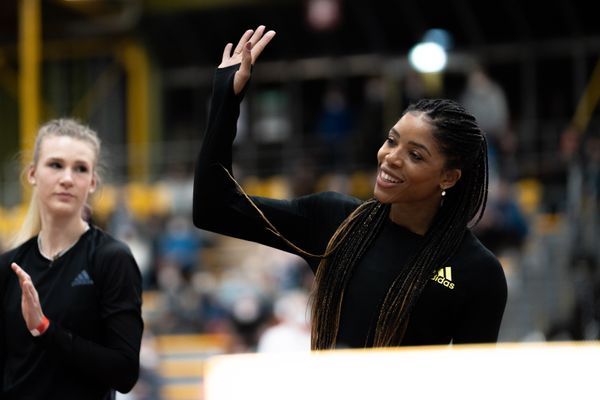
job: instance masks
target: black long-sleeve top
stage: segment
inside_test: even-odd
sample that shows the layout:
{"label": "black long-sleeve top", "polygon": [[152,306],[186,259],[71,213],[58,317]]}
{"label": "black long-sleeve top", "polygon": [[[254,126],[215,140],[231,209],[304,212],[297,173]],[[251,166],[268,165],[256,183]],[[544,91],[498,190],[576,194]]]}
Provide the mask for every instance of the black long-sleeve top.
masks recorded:
{"label": "black long-sleeve top", "polygon": [[[503,269],[495,256],[480,243],[469,230],[455,255],[444,265],[440,265],[425,288],[411,315],[402,345],[417,345],[457,343],[496,342],[507,297],[507,287]],[[208,123],[195,170],[193,218],[196,227],[270,246],[302,256],[273,233],[223,169],[232,172],[232,144],[235,137],[240,104],[244,93],[237,95],[233,92],[233,76],[239,65],[216,70]],[[388,220],[365,254],[357,264],[344,295],[336,347],[371,347],[381,304],[393,280],[424,238]],[[251,196],[252,200],[281,234],[301,249],[314,254],[323,254],[329,240],[339,225],[360,203],[360,199],[327,191],[289,200],[282,200]],[[303,256],[314,273],[318,269],[319,258]]]}
{"label": "black long-sleeve top", "polygon": [[[0,399],[113,399],[115,390],[125,393],[132,389],[137,380],[139,372],[139,356],[143,326],[141,314],[141,273],[128,247],[92,225],[71,249],[54,261],[46,259],[39,251],[36,237],[0,256],[0,378]],[[51,322],[47,331],[39,337],[33,337],[28,330],[21,312],[21,292],[17,277],[10,268],[12,262],[19,264],[30,276],[38,292],[42,309]]]}

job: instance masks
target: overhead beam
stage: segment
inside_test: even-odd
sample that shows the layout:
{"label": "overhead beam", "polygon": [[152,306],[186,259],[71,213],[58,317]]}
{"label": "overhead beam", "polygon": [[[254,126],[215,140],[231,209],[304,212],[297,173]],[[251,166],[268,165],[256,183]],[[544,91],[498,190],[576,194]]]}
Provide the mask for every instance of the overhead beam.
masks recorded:
{"label": "overhead beam", "polygon": [[122,48],[121,58],[127,75],[127,137],[129,180],[147,183],[149,176],[149,141],[150,131],[149,120],[150,61],[144,48],[135,42],[131,41],[125,43]]}
{"label": "overhead beam", "polygon": [[[40,70],[41,46],[41,13],[40,0],[20,0],[19,5],[19,107],[20,142],[22,154],[28,155],[33,148],[36,133],[40,120]],[[30,158],[24,157],[24,161]]]}
{"label": "overhead beam", "polygon": [[146,0],[144,4],[146,12],[153,13],[176,12],[194,9],[194,10],[225,8],[241,6],[268,5],[280,5],[291,2],[291,0],[208,0],[171,0],[167,1],[161,0]]}
{"label": "overhead beam", "polygon": [[598,60],[576,109],[572,124],[576,127],[579,134],[583,134],[586,131],[592,116],[600,99],[600,58]]}

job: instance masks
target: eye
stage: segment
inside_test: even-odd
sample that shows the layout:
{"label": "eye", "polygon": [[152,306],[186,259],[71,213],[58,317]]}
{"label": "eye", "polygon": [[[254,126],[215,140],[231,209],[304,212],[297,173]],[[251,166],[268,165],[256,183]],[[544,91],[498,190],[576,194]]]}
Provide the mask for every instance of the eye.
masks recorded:
{"label": "eye", "polygon": [[418,152],[414,151],[410,151],[409,154],[411,158],[412,159],[416,161],[422,161],[423,159],[423,158]]}
{"label": "eye", "polygon": [[89,169],[87,166],[83,165],[79,165],[74,168],[75,171],[79,173],[86,173],[90,170]]}
{"label": "eye", "polygon": [[50,161],[47,165],[51,168],[55,169],[59,169],[62,168],[62,164],[60,162],[56,161]]}
{"label": "eye", "polygon": [[395,140],[393,136],[391,136],[391,135],[387,137],[385,142],[390,145],[394,145],[395,144]]}

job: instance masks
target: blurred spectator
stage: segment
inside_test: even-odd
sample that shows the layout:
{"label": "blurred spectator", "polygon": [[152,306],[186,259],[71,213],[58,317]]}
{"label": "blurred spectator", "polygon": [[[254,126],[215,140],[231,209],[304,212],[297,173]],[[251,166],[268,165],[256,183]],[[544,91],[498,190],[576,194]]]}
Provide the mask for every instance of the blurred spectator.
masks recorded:
{"label": "blurred spectator", "polygon": [[503,88],[490,78],[481,66],[476,66],[469,74],[466,86],[460,98],[460,102],[476,117],[480,127],[486,134],[488,145],[490,173],[492,179],[497,175],[503,178],[512,178],[516,174],[512,169],[516,164],[510,159],[514,154],[516,142],[514,136],[509,128],[509,111],[508,102]]}
{"label": "blurred spectator", "polygon": [[199,231],[193,228],[189,218],[181,215],[174,215],[166,223],[165,231],[159,236],[158,247],[158,258],[163,262],[170,262],[176,264],[182,272],[184,279],[188,280],[192,272],[198,267],[200,254],[203,244]]}
{"label": "blurred spectator", "polygon": [[571,312],[565,319],[557,320],[550,324],[546,334],[547,340],[600,340],[600,282],[598,262],[594,255],[581,253],[574,256],[571,261],[571,272],[574,279],[574,291],[575,297]]}
{"label": "blurred spectator", "polygon": [[375,155],[383,143],[385,138],[384,115],[384,106],[386,86],[382,78],[376,77],[371,77],[365,82],[364,89],[364,95],[365,103],[361,106],[359,126],[358,130],[361,134],[356,137],[358,154],[358,160],[363,168],[374,169],[374,163]]}
{"label": "blurred spectator", "polygon": [[124,236],[124,231],[130,229],[130,227],[133,223],[133,216],[129,208],[127,198],[127,189],[123,186],[117,186],[115,192],[115,206],[114,208],[108,217],[106,223],[106,230],[116,237],[120,237]]}
{"label": "blurred spectator", "polygon": [[292,164],[292,168],[287,178],[290,181],[291,193],[293,197],[300,197],[314,192],[317,184],[318,176],[316,169],[316,160],[307,156],[297,160]]}
{"label": "blurred spectator", "polygon": [[250,281],[246,281],[239,270],[233,269],[224,274],[221,285],[218,290],[218,299],[226,311],[232,328],[233,338],[236,342],[233,349],[234,352],[245,352],[254,351],[256,347],[258,338],[259,330],[265,322],[269,314],[269,304],[265,295],[255,283]]}
{"label": "blurred spectator", "polygon": [[153,270],[152,257],[153,253],[151,244],[148,238],[144,237],[135,223],[132,221],[127,225],[123,225],[119,230],[119,234],[117,237],[128,245],[140,269],[142,276],[142,281],[144,289],[150,287],[150,283],[153,279],[154,272]]}
{"label": "blurred spectator", "polygon": [[330,170],[345,170],[349,161],[349,147],[351,138],[353,131],[353,122],[352,113],[348,105],[346,95],[338,85],[333,84],[327,88],[323,100],[323,107],[317,121],[316,130],[325,151],[322,162],[325,167]]}
{"label": "blurred spectator", "polygon": [[310,314],[308,307],[309,296],[303,291],[294,290],[295,291],[284,292],[276,301],[274,305],[274,310],[275,324],[265,329],[258,340],[257,352],[281,352],[310,351],[311,347]]}
{"label": "blurred spectator", "polygon": [[227,311],[220,302],[217,294],[219,285],[215,274],[205,271],[198,271],[194,273],[191,282],[191,286],[198,297],[198,312],[196,317],[201,323],[201,331],[207,333],[219,333],[230,332],[230,326]]}
{"label": "blurred spectator", "polygon": [[511,249],[520,250],[528,234],[529,230],[528,222],[514,197],[511,184],[503,180],[501,180],[489,187],[488,202],[482,220],[475,226],[474,230],[481,242],[496,255],[500,255],[503,251]]}
{"label": "blurred spectator", "polygon": [[158,288],[161,292],[163,299],[163,309],[157,325],[157,333],[163,334],[168,333],[184,333],[197,332],[201,331],[203,327],[202,310],[202,301],[200,296],[183,276],[182,272],[177,264],[167,259],[160,266],[158,273]]}
{"label": "blurred spectator", "polygon": [[185,165],[177,164],[171,165],[159,184],[162,188],[162,191],[167,194],[170,200],[171,210],[172,214],[182,215],[191,214],[192,210],[193,196],[193,175],[189,173]]}

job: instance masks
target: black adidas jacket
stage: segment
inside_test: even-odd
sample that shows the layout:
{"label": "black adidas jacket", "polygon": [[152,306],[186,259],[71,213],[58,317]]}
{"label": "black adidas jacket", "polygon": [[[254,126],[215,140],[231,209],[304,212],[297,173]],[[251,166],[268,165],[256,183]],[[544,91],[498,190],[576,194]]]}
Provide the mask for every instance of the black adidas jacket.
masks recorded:
{"label": "black adidas jacket", "polygon": [[[493,342],[497,339],[507,297],[507,286],[503,270],[496,257],[481,244],[471,232],[467,233],[457,253],[446,265],[441,265],[426,287],[412,313],[402,345]],[[237,189],[221,166],[231,172],[233,143],[242,95],[236,96],[233,92],[233,76],[239,65],[216,70],[213,95],[207,128],[196,166],[194,189],[194,222],[197,227],[223,234],[260,243],[294,253],[296,252],[269,230],[257,212]],[[338,347],[371,347],[380,306],[394,278],[419,245],[423,238],[389,220],[356,267],[344,295],[337,343]],[[323,254],[330,238],[340,224],[360,203],[359,199],[337,193],[316,194],[290,200],[279,200],[256,197],[251,197],[262,212],[285,237],[302,249],[314,254]],[[318,259],[307,257],[306,261],[315,273],[318,266]]]}
{"label": "black adidas jacket", "polygon": [[[139,356],[143,326],[141,314],[141,275],[136,263],[127,246],[93,225],[70,250],[52,262],[39,253],[36,236],[19,247],[0,256],[0,399],[113,399],[116,391],[128,392],[137,381],[139,370]],[[21,312],[21,291],[16,276],[9,267],[13,261],[20,265],[31,277],[38,292],[43,311],[51,322],[49,330],[36,339],[28,331]]]}

